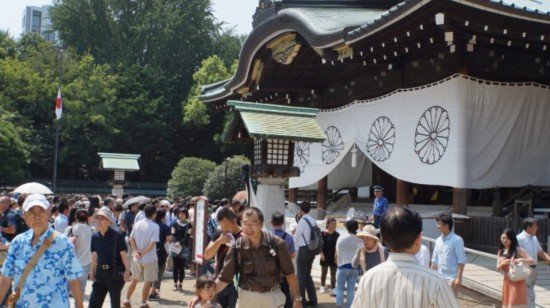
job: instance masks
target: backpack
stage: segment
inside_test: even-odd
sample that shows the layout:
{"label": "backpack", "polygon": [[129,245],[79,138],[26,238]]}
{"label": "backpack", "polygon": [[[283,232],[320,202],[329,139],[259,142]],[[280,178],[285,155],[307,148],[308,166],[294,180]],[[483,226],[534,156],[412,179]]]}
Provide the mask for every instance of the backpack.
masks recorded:
{"label": "backpack", "polygon": [[29,230],[29,228],[25,221],[20,212],[14,212],[15,220],[16,231],[15,235],[18,235],[25,232]]}
{"label": "backpack", "polygon": [[313,225],[309,222],[307,218],[303,218],[310,227],[310,240],[308,244],[306,240],[305,241],[305,237],[302,233],[303,238],[307,245],[309,251],[315,255],[317,255],[321,253],[323,249],[324,243],[321,230],[320,229],[317,225],[318,224]]}

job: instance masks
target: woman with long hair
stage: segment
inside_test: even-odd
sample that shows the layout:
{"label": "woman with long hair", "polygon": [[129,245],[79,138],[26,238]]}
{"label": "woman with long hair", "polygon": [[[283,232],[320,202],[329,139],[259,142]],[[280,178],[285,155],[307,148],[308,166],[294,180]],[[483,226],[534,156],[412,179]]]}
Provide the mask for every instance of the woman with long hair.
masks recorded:
{"label": "woman with long hair", "polygon": [[525,280],[517,281],[511,281],[508,276],[508,272],[510,264],[515,264],[522,263],[528,266],[534,264],[534,262],[524,250],[519,246],[515,232],[510,229],[505,229],[502,234],[500,240],[498,253],[497,270],[504,271],[502,298],[502,307],[512,308],[521,307],[527,307],[528,303],[526,282]]}

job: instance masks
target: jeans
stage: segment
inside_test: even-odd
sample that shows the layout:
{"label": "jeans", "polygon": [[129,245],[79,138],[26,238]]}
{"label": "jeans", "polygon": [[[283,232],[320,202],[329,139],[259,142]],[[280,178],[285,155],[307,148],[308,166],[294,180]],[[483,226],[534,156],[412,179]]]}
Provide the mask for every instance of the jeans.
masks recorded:
{"label": "jeans", "polygon": [[526,282],[528,294],[528,308],[535,307],[535,293],[534,289],[536,280],[538,275],[536,268],[531,267],[531,271],[532,271],[530,276],[526,278]]}
{"label": "jeans", "polygon": [[344,286],[347,286],[346,305],[347,308],[351,307],[354,297],[355,289],[355,285],[357,281],[357,278],[359,274],[359,269],[349,269],[345,268],[343,269],[339,268],[337,271],[336,292],[336,304],[339,308],[343,306],[343,298]]}
{"label": "jeans", "polygon": [[162,278],[166,268],[166,259],[159,259],[158,264],[158,280],[153,283],[153,287],[159,291],[161,287],[161,284]]}
{"label": "jeans", "polygon": [[313,262],[315,257],[309,250],[307,246],[303,246],[299,248],[297,260],[297,277],[299,286],[300,294],[302,298],[302,306],[305,307],[306,305],[306,291],[308,296],[309,302],[313,304],[317,304],[317,300],[315,287],[311,275],[311,271]]}
{"label": "jeans", "polygon": [[88,280],[88,276],[90,272],[91,266],[91,264],[86,265],[88,266],[82,266],[83,270],[83,275],[79,277],[82,293],[84,296],[87,280]]}

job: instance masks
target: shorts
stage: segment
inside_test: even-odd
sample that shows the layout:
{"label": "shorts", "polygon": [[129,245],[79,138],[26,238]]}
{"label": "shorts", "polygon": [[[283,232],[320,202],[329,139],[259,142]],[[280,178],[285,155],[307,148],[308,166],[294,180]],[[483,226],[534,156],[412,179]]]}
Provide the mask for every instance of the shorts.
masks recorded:
{"label": "shorts", "polygon": [[135,279],[141,282],[145,281],[146,282],[155,282],[158,278],[158,266],[157,262],[151,263],[140,263],[134,260],[131,265],[131,269],[132,279]]}

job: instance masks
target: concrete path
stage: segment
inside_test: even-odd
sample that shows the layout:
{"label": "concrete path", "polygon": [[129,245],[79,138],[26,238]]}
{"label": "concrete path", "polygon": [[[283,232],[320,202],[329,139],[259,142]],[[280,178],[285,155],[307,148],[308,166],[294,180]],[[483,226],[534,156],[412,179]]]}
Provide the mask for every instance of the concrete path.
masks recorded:
{"label": "concrete path", "polygon": [[[466,287],[496,299],[500,300],[502,297],[502,292],[503,274],[496,270],[496,259],[489,258],[467,253],[468,259],[468,263],[465,268],[463,282]],[[544,263],[537,264],[538,277],[535,288],[536,298],[536,303],[537,307],[550,307],[550,267]]]}

